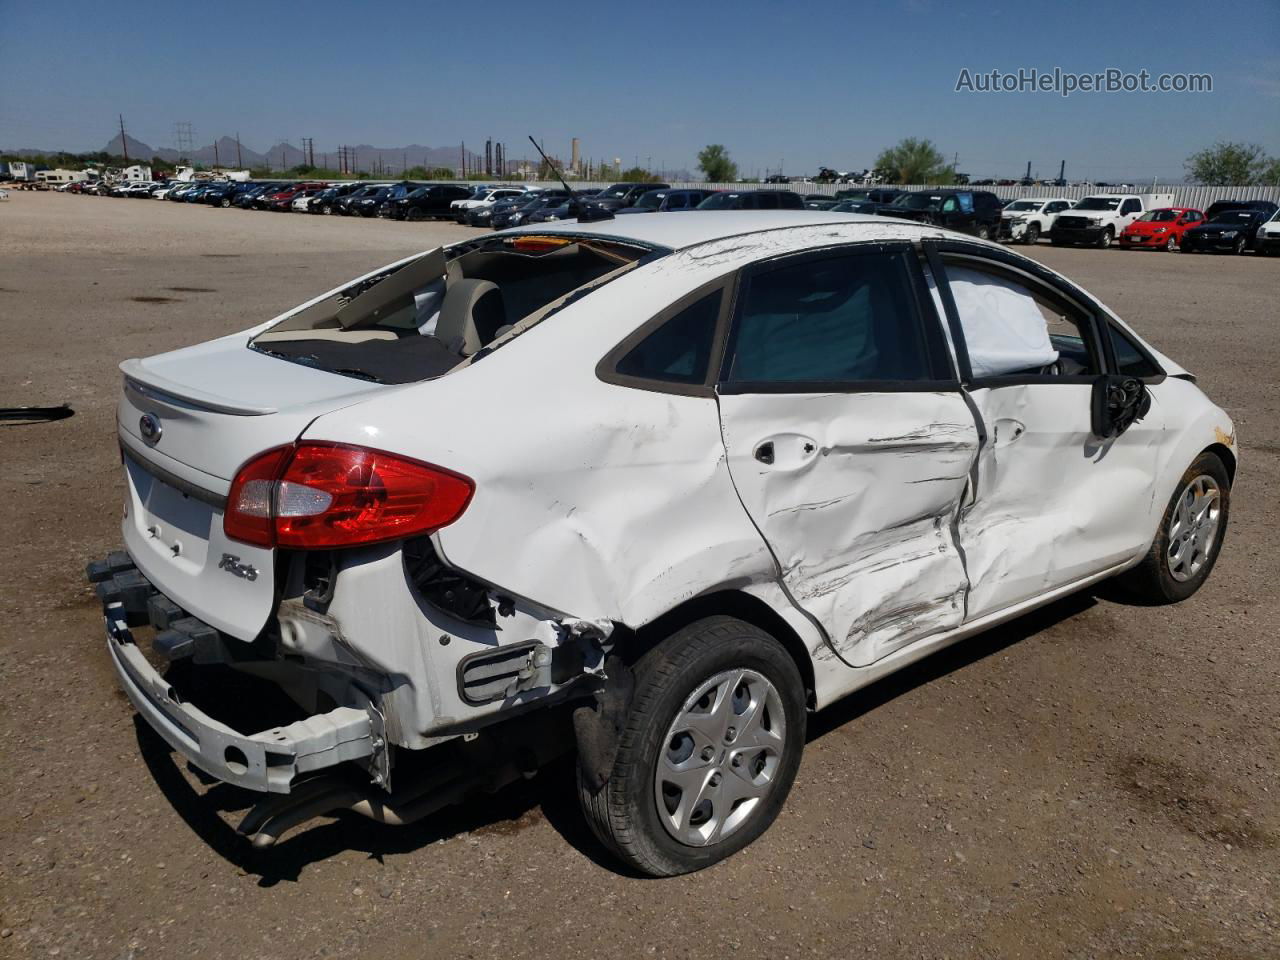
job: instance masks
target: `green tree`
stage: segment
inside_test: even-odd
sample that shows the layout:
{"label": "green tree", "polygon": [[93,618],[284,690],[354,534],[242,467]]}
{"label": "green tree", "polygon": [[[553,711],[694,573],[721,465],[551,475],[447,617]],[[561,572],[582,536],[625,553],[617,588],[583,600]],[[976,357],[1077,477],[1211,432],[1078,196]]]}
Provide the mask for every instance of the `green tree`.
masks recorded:
{"label": "green tree", "polygon": [[638,166],[623,171],[617,179],[623,182],[632,182],[639,183],[652,182],[656,180],[656,176],[650,171]]}
{"label": "green tree", "polygon": [[415,165],[404,171],[402,175],[404,179],[415,180],[433,180],[442,179],[451,180],[456,178],[456,170],[446,167],[433,167],[429,168],[423,165]]}
{"label": "green tree", "polygon": [[1231,142],[1218,142],[1212,146],[1195,153],[1186,159],[1184,166],[1192,180],[1203,185],[1251,185],[1265,183],[1269,167],[1273,167],[1278,162],[1268,157],[1260,145]]}
{"label": "green tree", "polygon": [[905,138],[894,146],[883,150],[878,156],[874,166],[887,180],[901,184],[945,184],[950,182],[954,173],[942,154],[929,139]]}
{"label": "green tree", "polygon": [[1267,166],[1261,173],[1256,182],[1258,185],[1273,186],[1280,186],[1280,158],[1271,158]]}
{"label": "green tree", "polygon": [[737,164],[732,161],[726,148],[719,144],[710,144],[697,154],[699,168],[703,171],[707,180],[713,182],[726,182],[735,181],[738,176]]}

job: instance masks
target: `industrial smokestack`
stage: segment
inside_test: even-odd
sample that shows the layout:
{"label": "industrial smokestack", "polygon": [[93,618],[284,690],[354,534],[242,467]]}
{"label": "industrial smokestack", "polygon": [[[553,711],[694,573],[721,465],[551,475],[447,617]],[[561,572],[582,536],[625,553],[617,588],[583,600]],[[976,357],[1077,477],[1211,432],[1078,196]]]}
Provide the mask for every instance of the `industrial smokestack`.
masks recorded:
{"label": "industrial smokestack", "polygon": [[579,171],[580,155],[580,142],[579,138],[573,137],[571,143],[571,156],[570,169],[575,173]]}

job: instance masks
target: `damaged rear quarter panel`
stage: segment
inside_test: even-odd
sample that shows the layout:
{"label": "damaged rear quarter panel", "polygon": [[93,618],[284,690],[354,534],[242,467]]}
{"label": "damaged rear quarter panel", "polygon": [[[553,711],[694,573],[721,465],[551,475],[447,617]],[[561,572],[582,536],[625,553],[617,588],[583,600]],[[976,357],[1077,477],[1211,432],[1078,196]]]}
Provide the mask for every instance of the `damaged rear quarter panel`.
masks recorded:
{"label": "damaged rear quarter panel", "polygon": [[641,625],[707,590],[776,578],[772,557],[738,501],[726,467],[715,399],[652,392],[603,383],[594,376],[597,360],[648,317],[717,275],[697,268],[653,279],[644,267],[583,298],[477,362],[437,380],[410,386],[318,419],[306,436],[387,449],[463,473],[476,481],[475,497],[461,518],[438,533],[438,544],[447,562],[507,592],[570,616]]}

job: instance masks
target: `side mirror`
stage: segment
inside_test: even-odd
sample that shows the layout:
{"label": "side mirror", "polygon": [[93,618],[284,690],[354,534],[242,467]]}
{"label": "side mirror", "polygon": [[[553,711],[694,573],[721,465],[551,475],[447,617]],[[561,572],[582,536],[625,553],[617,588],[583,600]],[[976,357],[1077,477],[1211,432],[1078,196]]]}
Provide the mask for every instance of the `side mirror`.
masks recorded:
{"label": "side mirror", "polygon": [[1111,439],[1119,436],[1135,422],[1142,419],[1150,410],[1151,398],[1146,386],[1140,378],[1122,375],[1102,375],[1093,382],[1091,396],[1091,428],[1094,435],[1102,439]]}

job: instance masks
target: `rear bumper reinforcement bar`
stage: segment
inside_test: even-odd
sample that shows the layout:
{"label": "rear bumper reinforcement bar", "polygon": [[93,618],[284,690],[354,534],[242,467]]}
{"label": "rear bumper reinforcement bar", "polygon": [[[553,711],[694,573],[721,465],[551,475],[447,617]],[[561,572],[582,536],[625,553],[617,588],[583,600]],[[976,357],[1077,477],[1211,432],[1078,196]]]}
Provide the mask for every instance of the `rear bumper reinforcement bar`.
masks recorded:
{"label": "rear bumper reinforcement bar", "polygon": [[289,793],[295,777],[372,755],[375,748],[375,723],[369,712],[347,706],[250,735],[244,735],[183,700],[180,694],[148,661],[137,646],[129,626],[128,599],[103,598],[108,650],[124,690],[140,715],[172,747],[199,769],[222,781],[256,791],[279,794]]}

